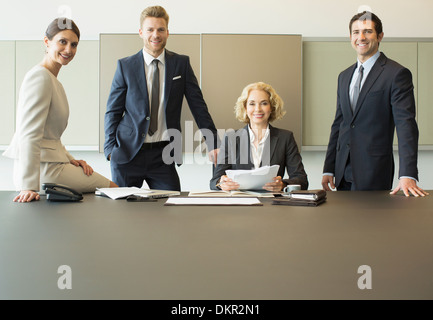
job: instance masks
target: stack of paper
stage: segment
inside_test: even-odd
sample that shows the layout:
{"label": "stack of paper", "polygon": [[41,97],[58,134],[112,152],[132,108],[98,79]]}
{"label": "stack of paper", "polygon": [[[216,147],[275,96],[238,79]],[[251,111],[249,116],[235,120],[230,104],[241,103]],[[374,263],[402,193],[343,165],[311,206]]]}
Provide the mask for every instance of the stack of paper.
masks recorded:
{"label": "stack of paper", "polygon": [[166,206],[175,205],[182,205],[187,206],[185,205],[210,206],[220,206],[218,205],[227,206],[262,206],[263,204],[256,198],[209,198],[205,197],[201,198],[201,197],[196,198],[192,197],[186,198],[169,198],[164,205]]}
{"label": "stack of paper", "polygon": [[119,199],[123,199],[133,195],[138,197],[149,198],[165,198],[171,196],[176,196],[181,195],[179,191],[162,190],[150,189],[144,189],[136,187],[119,187],[115,188],[98,188],[95,192],[96,195],[106,196],[114,200]]}
{"label": "stack of paper", "polygon": [[119,187],[117,188],[98,188],[95,192],[96,195],[103,195],[115,200],[118,199],[126,198],[128,196],[138,193],[147,193],[151,192],[141,189],[137,187]]}
{"label": "stack of paper", "polygon": [[262,190],[263,186],[267,183],[272,182],[274,177],[276,177],[279,169],[279,165],[274,165],[270,166],[264,166],[257,169],[249,170],[226,170],[226,175],[231,179],[239,184],[239,190]]}

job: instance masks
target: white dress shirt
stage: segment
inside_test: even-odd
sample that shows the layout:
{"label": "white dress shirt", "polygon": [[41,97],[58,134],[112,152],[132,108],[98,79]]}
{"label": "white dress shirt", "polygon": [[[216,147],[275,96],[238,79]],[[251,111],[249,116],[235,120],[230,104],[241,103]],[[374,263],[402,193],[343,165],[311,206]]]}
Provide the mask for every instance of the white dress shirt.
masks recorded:
{"label": "white dress shirt", "polygon": [[363,63],[361,63],[358,59],[357,66],[357,67],[353,74],[349,89],[350,99],[351,105],[353,102],[353,97],[355,84],[357,81],[359,74],[359,69],[361,65],[362,65],[364,69],[363,72],[363,77],[361,82],[360,89],[361,90],[364,83],[369,73],[380,55],[380,51],[377,51],[373,56]]}
{"label": "white dress shirt", "polygon": [[268,125],[265,132],[264,136],[258,144],[257,149],[254,143],[256,139],[255,135],[249,125],[248,129],[250,140],[251,159],[252,159],[254,166],[255,169],[259,168],[262,158],[264,147],[265,141],[268,139],[270,131],[269,129],[269,125]]}
{"label": "white dress shirt", "polygon": [[[165,50],[155,59],[159,60],[158,66],[159,70],[160,88],[160,102],[158,114],[158,128],[156,132],[152,135],[146,135],[144,142],[149,143],[161,141],[169,141],[169,137],[167,131],[166,118],[164,106],[165,96]],[[147,85],[147,89],[149,94],[149,107],[151,104],[152,81],[153,76],[154,66],[152,63],[155,58],[149,54],[143,49],[144,65]]]}

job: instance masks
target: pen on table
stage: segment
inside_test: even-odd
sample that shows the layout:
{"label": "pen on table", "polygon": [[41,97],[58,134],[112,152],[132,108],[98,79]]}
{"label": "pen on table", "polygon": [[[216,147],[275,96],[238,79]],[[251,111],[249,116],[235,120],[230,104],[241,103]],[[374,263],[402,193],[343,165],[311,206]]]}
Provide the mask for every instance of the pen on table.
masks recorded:
{"label": "pen on table", "polygon": [[127,197],[127,201],[131,201],[144,202],[155,202],[158,200],[151,198],[142,197],[138,196],[132,195]]}

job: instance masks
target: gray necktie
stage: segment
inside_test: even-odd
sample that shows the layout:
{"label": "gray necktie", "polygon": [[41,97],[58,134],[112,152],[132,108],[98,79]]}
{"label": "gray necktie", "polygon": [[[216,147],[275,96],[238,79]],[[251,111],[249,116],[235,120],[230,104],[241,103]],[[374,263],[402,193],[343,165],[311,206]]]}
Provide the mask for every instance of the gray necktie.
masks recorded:
{"label": "gray necktie", "polygon": [[159,99],[159,94],[160,88],[159,90],[160,85],[159,76],[158,59],[154,59],[153,61],[154,67],[152,80],[151,101],[151,107],[150,124],[149,128],[148,133],[151,136],[157,131],[158,127],[158,121]]}
{"label": "gray necktie", "polygon": [[353,113],[355,110],[359,95],[361,87],[361,84],[363,76],[363,68],[362,64],[359,68],[359,72],[357,80],[354,87],[353,96],[352,109]]}

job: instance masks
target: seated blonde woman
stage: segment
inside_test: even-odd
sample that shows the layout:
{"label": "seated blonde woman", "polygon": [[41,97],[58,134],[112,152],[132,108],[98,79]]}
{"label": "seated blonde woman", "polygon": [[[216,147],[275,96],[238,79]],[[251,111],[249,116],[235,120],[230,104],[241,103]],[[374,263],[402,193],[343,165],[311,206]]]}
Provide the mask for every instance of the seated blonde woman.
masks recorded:
{"label": "seated blonde woman", "polygon": [[[291,131],[277,128],[270,125],[272,121],[280,119],[284,116],[283,101],[270,85],[262,82],[250,84],[244,88],[235,106],[235,113],[238,120],[247,124],[245,127],[236,131],[232,130],[225,134],[218,157],[218,162],[210,183],[210,188],[215,190],[220,189],[227,191],[239,189],[239,184],[226,176],[226,170],[240,170],[255,169],[267,165],[280,165],[278,175],[270,182],[264,185],[263,189],[272,192],[278,192],[282,190],[289,184],[300,184],[302,189],[308,189],[308,180],[296,142]],[[289,178],[283,180],[286,171]]]}

